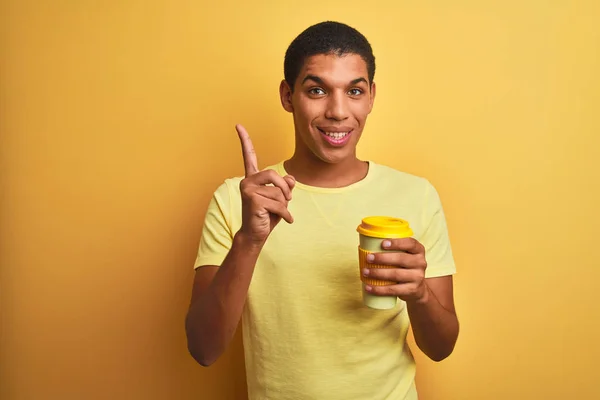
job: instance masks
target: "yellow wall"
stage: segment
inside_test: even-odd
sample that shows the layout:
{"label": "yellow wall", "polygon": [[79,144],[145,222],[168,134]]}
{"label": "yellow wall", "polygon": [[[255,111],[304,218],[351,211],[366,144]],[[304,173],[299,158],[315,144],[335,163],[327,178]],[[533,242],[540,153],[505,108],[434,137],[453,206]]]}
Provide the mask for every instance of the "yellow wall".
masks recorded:
{"label": "yellow wall", "polygon": [[280,107],[277,93],[285,48],[293,36],[312,23],[325,19],[343,20],[362,30],[373,43],[378,63],[378,98],[360,149],[361,155],[427,177],[437,186],[445,204],[458,267],[455,296],[463,329],[454,356],[437,366],[420,357],[418,383],[424,400],[513,399],[599,399],[598,370],[600,326],[597,299],[600,270],[598,255],[600,151],[599,7],[597,1],[456,2],[415,2],[311,1],[299,2],[69,1],[2,0],[0,12],[0,240],[2,327],[0,363],[0,396],[3,400],[64,399],[244,399],[245,385],[239,338],[215,368],[201,369],[186,353],[183,320],[189,298],[193,263],[205,208],[212,190],[226,177],[243,171],[234,123],[244,123],[253,137],[261,166],[288,156],[292,149],[291,118]]}

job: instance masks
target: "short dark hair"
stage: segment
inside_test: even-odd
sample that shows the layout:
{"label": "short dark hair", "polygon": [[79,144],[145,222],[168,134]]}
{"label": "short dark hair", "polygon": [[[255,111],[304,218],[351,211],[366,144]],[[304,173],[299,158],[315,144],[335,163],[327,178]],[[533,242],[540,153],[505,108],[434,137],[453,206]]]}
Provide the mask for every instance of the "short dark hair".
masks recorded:
{"label": "short dark hair", "polygon": [[362,57],[367,65],[369,84],[373,83],[375,71],[375,58],[371,46],[364,35],[363,35],[354,28],[342,23],[331,21],[326,21],[311,26],[298,35],[289,46],[286,52],[284,62],[284,76],[286,80],[293,92],[295,82],[306,59],[311,56],[321,54],[334,54],[338,56],[342,56],[348,54],[356,54]]}

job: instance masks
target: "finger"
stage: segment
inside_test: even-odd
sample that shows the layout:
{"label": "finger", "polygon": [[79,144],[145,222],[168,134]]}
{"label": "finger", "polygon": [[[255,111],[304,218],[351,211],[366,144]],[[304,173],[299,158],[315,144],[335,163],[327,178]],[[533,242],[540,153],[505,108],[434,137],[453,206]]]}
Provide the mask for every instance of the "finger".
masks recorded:
{"label": "finger", "polygon": [[366,289],[369,293],[376,295],[385,296],[396,296],[402,298],[409,298],[415,296],[419,293],[419,288],[418,284],[414,283],[404,283],[400,284],[383,286],[367,286]]}
{"label": "finger", "polygon": [[241,143],[242,149],[242,153],[244,161],[245,173],[246,177],[256,174],[258,171],[258,165],[255,150],[249,135],[246,130],[242,125],[238,124],[237,123],[236,128]]}
{"label": "finger", "polygon": [[277,187],[269,186],[260,186],[255,192],[256,194],[268,199],[274,200],[280,202],[285,205],[287,205],[287,200],[285,196],[281,190]]}
{"label": "finger", "polygon": [[277,187],[282,191],[284,195],[287,200],[291,200],[291,189],[289,184],[287,180],[282,177],[274,170],[268,169],[255,174],[251,176],[249,180],[252,184],[259,185],[264,185],[271,184]]}
{"label": "finger", "polygon": [[386,250],[391,250],[402,251],[407,252],[413,254],[424,253],[425,250],[423,245],[414,238],[400,238],[398,239],[387,239],[382,242],[382,248]]}
{"label": "finger", "polygon": [[427,264],[423,253],[413,254],[405,252],[381,252],[377,253],[371,253],[366,258],[368,264],[376,264],[393,266],[410,269],[426,269]]}
{"label": "finger", "polygon": [[291,190],[293,190],[294,187],[296,182],[294,177],[290,175],[286,175],[285,177],[284,175],[284,180],[287,182],[290,189]]}
{"label": "finger", "polygon": [[266,199],[263,206],[267,211],[280,217],[290,224],[294,221],[291,214],[285,205],[280,202],[274,200]]}
{"label": "finger", "polygon": [[370,268],[372,269],[365,268],[362,272],[363,275],[373,279],[395,282],[401,283],[420,282],[424,277],[424,273],[421,271],[412,269],[410,270],[399,268]]}

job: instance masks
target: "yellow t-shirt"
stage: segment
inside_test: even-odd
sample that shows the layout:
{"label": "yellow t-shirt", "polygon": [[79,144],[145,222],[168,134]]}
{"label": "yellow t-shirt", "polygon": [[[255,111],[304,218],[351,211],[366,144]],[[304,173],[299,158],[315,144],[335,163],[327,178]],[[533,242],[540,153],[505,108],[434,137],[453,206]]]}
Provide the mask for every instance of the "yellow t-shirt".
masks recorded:
{"label": "yellow t-shirt", "polygon": [[[242,318],[242,322],[249,400],[301,400],[305,399],[342,400],[417,400],[417,395],[414,384],[415,362],[406,342],[409,320],[403,300],[392,310],[374,310],[363,305],[358,263],[358,234],[356,229],[363,217],[374,215],[394,216],[407,220],[414,232],[414,237],[425,246],[428,265],[426,277],[435,277],[456,273],[444,215],[437,192],[427,180],[370,161],[368,174],[363,180],[343,188],[319,188],[297,183],[288,208],[296,221],[291,225],[282,220],[271,234],[258,259]],[[208,208],[195,267],[206,265],[220,265],[228,252],[234,235],[241,226],[240,178],[228,179],[216,190]],[[282,163],[269,167],[283,176],[287,174]]]}

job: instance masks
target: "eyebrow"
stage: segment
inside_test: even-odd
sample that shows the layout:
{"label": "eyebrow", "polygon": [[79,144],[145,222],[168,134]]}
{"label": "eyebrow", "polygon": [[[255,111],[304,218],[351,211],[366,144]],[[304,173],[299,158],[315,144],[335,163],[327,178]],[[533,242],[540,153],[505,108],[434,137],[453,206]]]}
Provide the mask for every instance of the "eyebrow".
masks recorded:
{"label": "eyebrow", "polygon": [[[308,75],[303,79],[302,83],[303,85],[306,81],[311,80],[315,82],[315,83],[323,85],[324,81],[320,78],[318,76],[312,75]],[[351,85],[355,85],[359,83],[363,82],[368,85],[368,83],[366,79],[362,77],[354,79],[350,83]]]}

